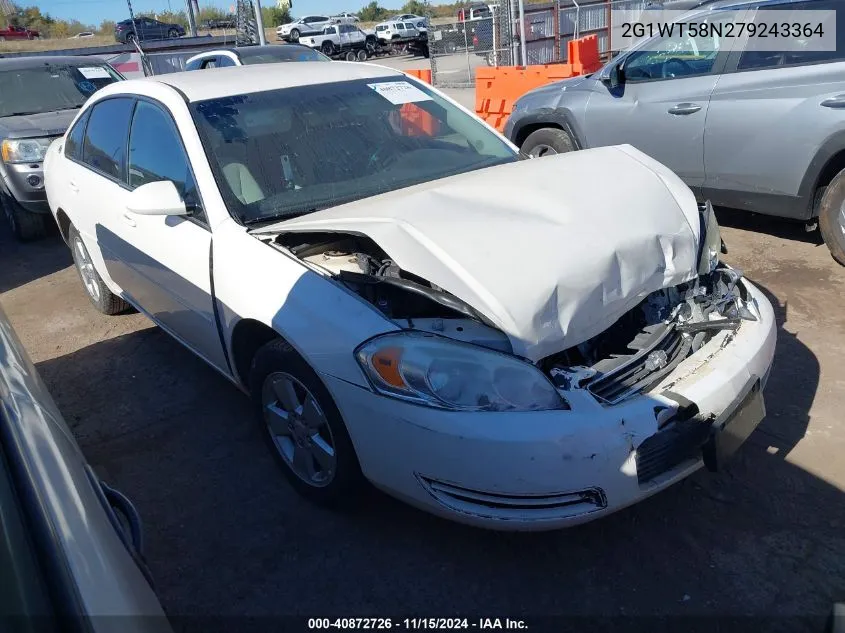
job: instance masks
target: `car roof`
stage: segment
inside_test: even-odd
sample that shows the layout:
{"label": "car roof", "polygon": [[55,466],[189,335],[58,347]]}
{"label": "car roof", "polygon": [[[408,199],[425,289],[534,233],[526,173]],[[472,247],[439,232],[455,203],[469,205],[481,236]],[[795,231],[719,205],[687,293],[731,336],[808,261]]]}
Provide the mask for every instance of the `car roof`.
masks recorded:
{"label": "car roof", "polygon": [[100,90],[102,95],[133,94],[140,83],[146,86],[151,82],[166,85],[181,93],[190,102],[302,86],[326,84],[361,79],[376,79],[401,75],[401,71],[372,64],[353,62],[337,62],[327,63],[321,62],[303,62],[284,64],[284,71],[269,73],[267,65],[258,65],[210,69],[199,72],[179,72],[114,83]]}
{"label": "car roof", "polygon": [[4,58],[0,54],[0,71],[10,70],[27,69],[39,67],[46,65],[58,64],[76,66],[106,65],[105,60],[96,57],[68,56],[38,56],[26,57]]}

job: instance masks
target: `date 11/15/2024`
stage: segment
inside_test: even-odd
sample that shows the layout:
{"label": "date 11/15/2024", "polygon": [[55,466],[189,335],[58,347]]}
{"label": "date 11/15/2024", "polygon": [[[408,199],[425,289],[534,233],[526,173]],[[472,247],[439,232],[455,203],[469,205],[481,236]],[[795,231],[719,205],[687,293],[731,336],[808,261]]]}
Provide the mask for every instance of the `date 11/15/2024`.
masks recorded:
{"label": "date 11/15/2024", "polygon": [[307,624],[308,630],[330,630],[334,629],[353,630],[431,630],[437,631],[454,630],[525,630],[529,628],[524,620],[498,617],[486,618],[383,618],[374,617],[370,618],[309,618]]}

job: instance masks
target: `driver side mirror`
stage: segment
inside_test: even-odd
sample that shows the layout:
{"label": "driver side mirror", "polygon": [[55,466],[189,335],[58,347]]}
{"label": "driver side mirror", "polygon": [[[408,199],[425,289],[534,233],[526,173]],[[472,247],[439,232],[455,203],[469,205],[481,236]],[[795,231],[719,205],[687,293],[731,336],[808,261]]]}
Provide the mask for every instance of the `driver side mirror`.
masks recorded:
{"label": "driver side mirror", "polygon": [[612,90],[617,88],[625,83],[624,63],[620,62],[610,68],[608,74],[601,80]]}
{"label": "driver side mirror", "polygon": [[172,181],[165,180],[148,183],[140,186],[133,190],[129,195],[126,207],[131,212],[139,215],[156,216],[183,216],[188,215],[189,211],[176,186]]}

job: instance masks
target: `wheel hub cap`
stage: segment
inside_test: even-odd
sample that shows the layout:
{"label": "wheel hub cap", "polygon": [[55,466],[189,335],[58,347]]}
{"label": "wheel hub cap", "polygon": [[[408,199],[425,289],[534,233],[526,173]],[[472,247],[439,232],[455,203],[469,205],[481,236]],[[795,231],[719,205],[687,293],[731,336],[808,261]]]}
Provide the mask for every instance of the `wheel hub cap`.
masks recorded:
{"label": "wheel hub cap", "polygon": [[77,261],[79,270],[84,286],[91,297],[97,302],[100,297],[100,289],[96,279],[96,274],[93,264],[81,239],[77,237],[74,244],[77,254]]}
{"label": "wheel hub cap", "polygon": [[840,229],[845,234],[845,202],[844,200],[841,206],[839,214],[838,213],[838,218]]}
{"label": "wheel hub cap", "polygon": [[529,155],[536,158],[552,155],[556,155],[558,153],[555,149],[548,145],[541,144],[536,146],[530,151]]}
{"label": "wheel hub cap", "polygon": [[279,454],[292,472],[309,485],[322,488],[332,482],[336,471],[335,443],[326,417],[313,394],[296,378],[284,372],[273,372],[265,381],[262,392],[262,407],[267,428]]}

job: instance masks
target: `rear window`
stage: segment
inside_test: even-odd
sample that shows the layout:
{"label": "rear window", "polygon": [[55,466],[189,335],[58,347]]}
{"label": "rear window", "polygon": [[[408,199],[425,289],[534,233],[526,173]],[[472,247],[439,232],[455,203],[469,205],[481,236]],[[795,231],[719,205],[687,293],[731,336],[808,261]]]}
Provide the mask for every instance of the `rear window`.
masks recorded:
{"label": "rear window", "polygon": [[263,48],[259,51],[239,50],[240,57],[242,64],[246,65],[270,63],[287,62],[331,61],[328,57],[317,51],[304,46],[286,45],[279,45]]}
{"label": "rear window", "polygon": [[80,108],[90,96],[103,87],[122,79],[120,75],[110,67],[101,63],[92,62],[91,64],[77,66],[73,65],[47,63],[31,68],[0,71],[0,117],[49,112]]}

